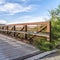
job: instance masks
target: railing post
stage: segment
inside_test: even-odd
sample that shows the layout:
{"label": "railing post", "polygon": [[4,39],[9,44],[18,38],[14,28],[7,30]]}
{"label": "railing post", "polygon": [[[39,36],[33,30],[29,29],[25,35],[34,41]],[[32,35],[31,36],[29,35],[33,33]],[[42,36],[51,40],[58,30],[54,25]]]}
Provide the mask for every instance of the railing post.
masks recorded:
{"label": "railing post", "polygon": [[8,25],[7,27],[7,35],[8,33]]}
{"label": "railing post", "polygon": [[50,22],[51,21],[47,22],[47,33],[49,33],[49,38],[46,39],[49,41],[50,41],[50,36],[51,30],[50,32],[51,28],[51,23]]}
{"label": "railing post", "polygon": [[[52,33],[51,28],[51,20],[50,22],[50,44],[52,42],[52,38],[51,33]],[[52,46],[50,46],[50,49],[52,49]]]}
{"label": "railing post", "polygon": [[[4,30],[4,26],[3,25],[2,30]],[[4,33],[4,31],[1,32]]]}
{"label": "railing post", "polygon": [[[2,31],[2,25],[0,28]],[[1,30],[0,33],[2,32]]]}
{"label": "railing post", "polygon": [[[51,35],[51,22],[50,20],[47,26],[47,31],[49,32],[49,36],[48,40],[51,44],[52,40]],[[52,49],[52,46],[50,44],[50,49]]]}
{"label": "railing post", "polygon": [[[14,25],[14,32],[16,29],[16,27]],[[14,38],[15,36],[15,32],[14,33]]]}
{"label": "railing post", "polygon": [[50,27],[49,25],[50,32],[49,33],[49,39],[51,43],[51,20],[49,23]]}
{"label": "railing post", "polygon": [[[27,25],[25,25],[25,32],[27,32]],[[27,39],[27,34],[25,34],[25,39]]]}

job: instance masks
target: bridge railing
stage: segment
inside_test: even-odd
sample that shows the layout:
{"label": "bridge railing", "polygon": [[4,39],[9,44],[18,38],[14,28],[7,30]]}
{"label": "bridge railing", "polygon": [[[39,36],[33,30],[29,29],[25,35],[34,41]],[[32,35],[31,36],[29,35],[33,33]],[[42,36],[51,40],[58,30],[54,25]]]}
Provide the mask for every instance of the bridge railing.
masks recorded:
{"label": "bridge railing", "polygon": [[2,33],[10,35],[15,37],[19,37],[20,38],[21,37],[25,39],[26,40],[31,40],[35,37],[37,36],[42,37],[44,37],[48,40],[50,40],[50,22],[33,22],[35,23],[30,23],[16,24],[12,24],[4,26],[0,26],[0,33]]}

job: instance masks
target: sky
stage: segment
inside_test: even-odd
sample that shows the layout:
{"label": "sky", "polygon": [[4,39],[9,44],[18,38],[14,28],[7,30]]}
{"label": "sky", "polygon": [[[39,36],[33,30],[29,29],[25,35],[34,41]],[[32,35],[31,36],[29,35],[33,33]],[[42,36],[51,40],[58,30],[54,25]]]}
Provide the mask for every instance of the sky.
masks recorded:
{"label": "sky", "polygon": [[47,21],[48,20],[50,16],[49,15],[49,11],[50,11],[55,8],[60,4],[60,0],[0,0],[0,23],[6,23],[10,24],[19,23],[34,22]]}

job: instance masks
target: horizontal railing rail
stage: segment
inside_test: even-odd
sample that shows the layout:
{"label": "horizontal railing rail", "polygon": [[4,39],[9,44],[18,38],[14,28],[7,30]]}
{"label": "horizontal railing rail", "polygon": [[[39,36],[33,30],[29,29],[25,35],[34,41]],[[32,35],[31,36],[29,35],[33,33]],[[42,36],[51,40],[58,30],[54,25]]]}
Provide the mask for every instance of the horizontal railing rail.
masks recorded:
{"label": "horizontal railing rail", "polygon": [[17,24],[13,24],[2,26],[0,26],[0,33],[7,34],[12,36],[13,35],[15,37],[17,37],[23,34],[23,36],[25,39],[25,40],[29,39],[30,40],[34,39],[36,37],[44,37],[48,40],[50,40],[51,35],[50,34],[51,31],[50,26],[50,22],[33,22],[35,23],[31,23]]}
{"label": "horizontal railing rail", "polygon": [[39,36],[48,37],[49,39],[49,33],[41,33],[43,32],[37,33],[27,32],[21,31],[17,31],[5,30],[0,29],[0,31],[4,31],[8,32],[6,31],[10,32],[14,32],[18,33],[29,34]]}

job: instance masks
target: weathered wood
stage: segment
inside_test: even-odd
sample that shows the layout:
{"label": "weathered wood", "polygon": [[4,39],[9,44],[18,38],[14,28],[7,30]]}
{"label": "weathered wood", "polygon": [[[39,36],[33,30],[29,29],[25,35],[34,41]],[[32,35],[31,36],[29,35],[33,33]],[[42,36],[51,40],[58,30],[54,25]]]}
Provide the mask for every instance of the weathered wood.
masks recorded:
{"label": "weathered wood", "polygon": [[[4,30],[4,26],[3,25],[2,30]],[[4,33],[4,31],[1,32]]]}
{"label": "weathered wood", "polygon": [[[46,26],[43,26],[37,33],[41,32],[42,30],[46,28]],[[34,35],[30,38],[28,39],[30,40],[36,36],[37,35]]]}
{"label": "weathered wood", "polygon": [[46,28],[47,32],[50,32],[50,28],[51,30],[50,26],[51,28],[50,23],[51,22],[47,23],[47,30]]}
{"label": "weathered wood", "polygon": [[34,23],[30,22],[32,23],[27,23],[15,24],[11,24],[7,26],[15,26],[13,25],[17,26],[26,25],[48,25],[46,24],[50,22],[32,22]]}
{"label": "weathered wood", "polygon": [[[7,25],[7,30],[8,30],[8,26]],[[8,31],[7,32],[8,35]]]}
{"label": "weathered wood", "polygon": [[26,34],[36,35],[37,36],[49,37],[49,33],[40,33],[42,32],[38,33],[33,33],[29,32],[19,31],[15,31],[5,30],[1,30],[0,28],[0,31],[5,31],[14,32]]}
{"label": "weathered wood", "polygon": [[[34,22],[35,23],[11,24],[11,25],[6,25],[6,26],[4,26],[4,29],[0,29],[1,32],[5,31],[3,32],[12,33],[10,35],[13,35],[14,37],[17,37],[17,35],[19,35],[21,33],[21,34],[24,34],[26,36],[24,37],[27,40],[28,39],[28,36],[27,36],[28,34],[32,35],[32,37],[29,38],[29,40],[30,40],[36,36],[42,36],[42,37],[46,37],[47,38],[47,40],[50,40],[50,33],[51,31],[50,30],[51,28],[50,27],[51,25],[50,25],[50,22]],[[31,25],[32,26],[32,30],[33,30],[32,32],[28,32],[29,29],[30,29],[31,27],[30,28],[27,28],[27,26]],[[16,25],[18,28],[19,26],[23,28],[21,30],[16,30]],[[11,29],[8,30],[6,27],[6,26],[8,26],[8,27],[13,27]],[[46,31],[45,31],[46,33],[42,33],[42,31],[46,29]],[[40,27],[40,28],[38,26],[42,26],[42,27]],[[33,28],[34,27],[36,26],[36,28]],[[32,26],[33,24],[34,26]],[[22,27],[23,26],[23,27]],[[3,28],[3,27],[2,27]],[[6,28],[6,29],[5,28]],[[39,28],[39,29],[38,29]],[[24,30],[23,29],[24,29]],[[38,30],[37,30],[38,29]],[[34,31],[34,32],[33,32]],[[13,34],[12,34],[13,33]]]}
{"label": "weathered wood", "polygon": [[[16,33],[16,38],[19,34],[21,33]],[[23,31],[24,27],[20,30],[18,31]]]}
{"label": "weathered wood", "polygon": [[40,51],[33,46],[22,42],[20,41],[16,41],[18,40],[4,35],[2,34],[0,34],[0,60],[16,60],[14,59],[19,60],[26,60],[23,58],[27,57],[27,58],[38,54],[42,51]]}
{"label": "weathered wood", "polygon": [[[49,38],[50,44],[52,42],[52,38],[51,33],[52,32],[51,29],[51,20],[50,22],[50,33]],[[50,49],[52,49],[52,46],[50,46]]]}
{"label": "weathered wood", "polygon": [[[27,32],[27,25],[25,25],[25,32]],[[25,39],[27,39],[27,34],[25,34]]]}
{"label": "weathered wood", "polygon": [[[15,31],[16,30],[15,25],[13,29]],[[14,36],[15,38],[15,33],[17,32],[14,32]]]}

